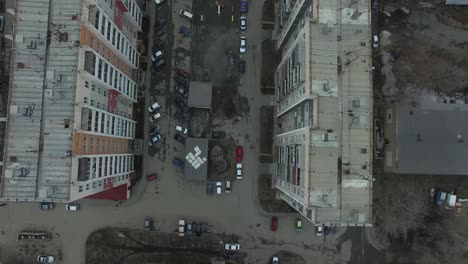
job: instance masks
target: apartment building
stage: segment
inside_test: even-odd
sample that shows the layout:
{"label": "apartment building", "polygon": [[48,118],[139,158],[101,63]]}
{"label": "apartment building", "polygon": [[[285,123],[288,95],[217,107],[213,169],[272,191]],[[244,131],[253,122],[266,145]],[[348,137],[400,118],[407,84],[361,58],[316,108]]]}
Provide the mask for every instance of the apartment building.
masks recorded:
{"label": "apartment building", "polygon": [[372,221],[372,102],[372,77],[370,1],[359,0],[321,1],[280,1],[278,8],[278,30],[276,34],[276,46],[281,56],[281,60],[276,70],[276,107],[274,180],[280,197],[316,225],[371,225]]}
{"label": "apartment building", "polygon": [[141,31],[143,14],[135,0],[17,0],[15,8],[9,14],[16,24],[8,37],[13,43],[10,77],[10,88],[5,146],[2,167],[0,200],[68,202],[118,189],[123,192],[120,197],[128,197],[128,186],[135,172],[134,148],[136,123],[134,105],[137,101],[137,86],[136,79],[140,57],[137,47],[137,34]]}

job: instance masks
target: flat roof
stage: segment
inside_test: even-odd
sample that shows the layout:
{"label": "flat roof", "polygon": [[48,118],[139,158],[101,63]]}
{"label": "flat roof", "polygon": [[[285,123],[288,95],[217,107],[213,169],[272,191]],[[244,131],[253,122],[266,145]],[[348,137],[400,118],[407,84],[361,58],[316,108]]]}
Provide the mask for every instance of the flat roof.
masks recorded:
{"label": "flat roof", "polygon": [[425,102],[412,105],[406,102],[402,102],[397,107],[396,127],[397,149],[397,172],[401,174],[428,174],[451,175],[468,175],[468,104],[450,104]]}
{"label": "flat roof", "polygon": [[208,163],[208,138],[187,138],[185,148],[186,152],[184,174],[187,180],[194,181],[207,181]]}
{"label": "flat roof", "polygon": [[[73,41],[80,41],[80,20],[81,0],[56,0],[50,5],[49,1],[17,0],[15,10],[16,10],[12,60],[10,70],[10,79],[9,110],[7,124],[4,163],[4,177],[2,181],[1,194],[3,200],[12,199],[35,201],[50,200],[61,202],[69,200],[74,106],[79,45],[75,45]],[[47,24],[50,24],[52,33],[47,53]]]}
{"label": "flat roof", "polygon": [[212,104],[212,83],[210,82],[206,82],[192,81],[191,83],[190,81],[190,86],[188,100],[188,106],[190,107],[201,108],[211,108]]}

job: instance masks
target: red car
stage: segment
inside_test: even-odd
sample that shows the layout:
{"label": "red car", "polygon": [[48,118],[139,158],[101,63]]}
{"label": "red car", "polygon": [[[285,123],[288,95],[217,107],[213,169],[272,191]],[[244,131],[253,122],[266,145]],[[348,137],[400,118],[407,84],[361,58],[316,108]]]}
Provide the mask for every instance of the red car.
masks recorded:
{"label": "red car", "polygon": [[243,158],[243,150],[242,146],[237,146],[236,151],[236,159],[237,163],[238,163],[242,162]]}
{"label": "red car", "polygon": [[273,216],[271,219],[271,231],[277,231],[278,227],[278,220],[276,216]]}
{"label": "red car", "polygon": [[157,174],[151,174],[147,176],[147,181],[157,180],[156,179],[158,178]]}

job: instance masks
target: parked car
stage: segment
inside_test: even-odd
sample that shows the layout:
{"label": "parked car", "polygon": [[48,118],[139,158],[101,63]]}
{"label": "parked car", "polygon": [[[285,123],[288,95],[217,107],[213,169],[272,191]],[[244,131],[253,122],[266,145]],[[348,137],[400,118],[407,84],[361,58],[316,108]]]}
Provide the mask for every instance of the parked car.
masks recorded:
{"label": "parked car", "polygon": [[301,231],[302,229],[302,223],[301,219],[297,218],[296,221],[296,231]]}
{"label": "parked car", "polygon": [[162,58],[164,54],[162,50],[158,50],[154,53],[153,54],[151,58],[153,62],[154,61],[158,60]]}
{"label": "parked car", "polygon": [[380,9],[380,4],[379,2],[381,1],[377,0],[373,0],[372,3],[372,9],[375,9],[373,10],[379,11]]}
{"label": "parked car", "polygon": [[277,232],[278,226],[278,218],[275,216],[274,215],[271,219],[271,231],[275,232],[276,230]]}
{"label": "parked car", "polygon": [[167,34],[167,27],[161,27],[161,29],[160,27],[156,33],[158,37],[160,36],[164,36],[162,35]]}
{"label": "parked car", "polygon": [[152,95],[157,94],[159,94],[162,90],[163,89],[160,85],[156,85],[152,87],[151,92]]}
{"label": "parked car", "polygon": [[177,133],[174,137],[175,140],[182,144],[185,144],[186,142],[186,138],[178,134]]}
{"label": "parked car", "polygon": [[155,122],[159,119],[161,118],[161,114],[160,113],[156,113],[156,114],[150,116],[149,120],[151,121],[149,122]]}
{"label": "parked car", "polygon": [[240,19],[240,29],[241,31],[245,31],[246,29],[246,18],[245,16],[241,16]]}
{"label": "parked car", "polygon": [[50,202],[41,202],[40,205],[40,209],[43,210],[50,210],[54,208],[55,207],[54,203]]}
{"label": "parked car", "polygon": [[236,151],[236,162],[238,163],[242,162],[243,158],[243,147],[241,146],[237,146]]}
{"label": "parked car", "polygon": [[148,107],[148,111],[151,113],[155,111],[160,109],[161,108],[159,104],[157,103],[159,102],[156,102],[154,103]]}
{"label": "parked car", "polygon": [[157,6],[158,6],[166,2],[166,0],[154,0],[156,5]]}
{"label": "parked car", "polygon": [[161,140],[161,135],[159,134],[157,134],[153,136],[148,140],[148,146],[150,147],[157,143]]}
{"label": "parked car", "polygon": [[245,73],[246,61],[244,60],[239,60],[239,73],[241,73],[241,74]]}
{"label": "parked car", "polygon": [[188,120],[188,114],[186,112],[182,112],[182,110],[178,109],[180,110],[177,110],[174,116],[177,120],[184,124],[186,124]]}
{"label": "parked car", "polygon": [[159,28],[167,26],[167,20],[163,17],[158,18],[160,19],[155,20],[155,26],[157,26]]}
{"label": "parked car", "polygon": [[221,139],[225,138],[226,134],[224,131],[212,131],[212,139]]}
{"label": "parked car", "polygon": [[184,127],[177,125],[176,127],[176,131],[184,135],[186,135],[188,131],[188,129]]}
{"label": "parked car", "polygon": [[147,231],[151,231],[153,224],[153,220],[152,218],[147,216],[145,219],[144,224],[144,229]]}
{"label": "parked car", "polygon": [[66,204],[65,209],[68,211],[78,211],[80,209],[80,205],[78,204],[68,203],[70,204]]}
{"label": "parked car", "polygon": [[176,99],[176,103],[180,109],[184,112],[188,112],[189,110],[189,108],[187,104],[179,97],[177,98]]}
{"label": "parked car", "polygon": [[279,257],[278,256],[274,256],[272,259],[272,264],[279,264]]}
{"label": "parked car", "polygon": [[178,69],[177,72],[177,74],[185,78],[188,78],[189,76],[188,72],[186,70],[182,69]]}
{"label": "parked car", "polygon": [[209,195],[213,195],[213,184],[212,182],[208,182],[207,185],[207,194]]}
{"label": "parked car", "polygon": [[225,250],[237,251],[240,250],[240,244],[238,243],[226,243],[225,246]]}
{"label": "parked car", "polygon": [[185,167],[185,162],[182,160],[178,158],[173,158],[172,163],[176,166],[182,169]]}
{"label": "parked car", "polygon": [[243,179],[242,178],[242,163],[237,163],[236,166],[236,178],[239,180]]}
{"label": "parked car", "polygon": [[189,20],[190,21],[192,20],[193,16],[194,15],[186,10],[180,10],[179,12],[180,16],[181,16]]}
{"label": "parked car", "polygon": [[225,193],[231,193],[231,181],[227,180],[225,186]]}
{"label": "parked car", "polygon": [[55,261],[55,257],[53,256],[43,255],[39,255],[37,258],[37,262],[40,263],[53,263]]}
{"label": "parked car", "polygon": [[157,71],[161,69],[165,66],[165,63],[163,59],[160,59],[156,61],[153,61],[152,65],[155,70]]}
{"label": "parked car", "polygon": [[179,226],[178,228],[179,236],[184,236],[185,234],[185,220],[183,219],[179,219]]}
{"label": "parked car", "polygon": [[149,133],[150,137],[151,136],[155,133],[160,130],[160,126],[158,125],[154,125],[154,126],[150,128]]}
{"label": "parked car", "polygon": [[316,236],[322,236],[323,232],[323,226],[319,225],[321,226],[316,226],[315,230]]}
{"label": "parked car", "polygon": [[240,3],[240,12],[243,13],[247,13],[248,7],[248,1],[246,0],[241,0]]}
{"label": "parked car", "polygon": [[185,231],[188,236],[191,236],[193,231],[192,221],[187,221],[185,227]]}
{"label": "parked car", "polygon": [[178,86],[176,89],[177,93],[181,95],[182,97],[187,98],[188,96],[188,91],[182,87]]}
{"label": "parked car", "polygon": [[222,182],[218,181],[217,183],[216,181],[216,194],[222,194]]}
{"label": "parked car", "polygon": [[189,82],[188,78],[180,75],[177,75],[175,79],[177,85],[180,86],[187,88],[188,88],[189,84]]}
{"label": "parked car", "polygon": [[246,37],[244,36],[243,35],[240,39],[240,53],[242,54],[246,52]]}
{"label": "parked car", "polygon": [[193,232],[194,232],[196,236],[201,236],[202,232],[202,223],[193,222]]}
{"label": "parked car", "polygon": [[374,48],[378,48],[379,44],[379,39],[378,35],[374,34],[372,37],[372,47]]}
{"label": "parked car", "polygon": [[159,176],[155,173],[153,174],[147,175],[147,181],[152,181],[157,179],[158,177]]}

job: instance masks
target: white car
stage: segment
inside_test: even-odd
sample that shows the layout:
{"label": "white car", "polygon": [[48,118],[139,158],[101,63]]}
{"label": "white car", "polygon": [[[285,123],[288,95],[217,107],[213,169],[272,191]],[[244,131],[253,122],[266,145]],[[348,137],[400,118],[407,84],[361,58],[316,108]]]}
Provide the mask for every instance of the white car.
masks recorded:
{"label": "white car", "polygon": [[185,220],[183,219],[179,219],[179,225],[178,229],[179,233],[179,236],[184,236],[185,234]]}
{"label": "white car", "polygon": [[53,263],[55,260],[54,256],[39,255],[37,258],[37,262],[42,263]]}
{"label": "white car", "polygon": [[222,182],[218,182],[220,181],[216,182],[216,194],[221,194],[222,192]]}
{"label": "white car", "polygon": [[157,143],[161,140],[161,135],[159,134],[155,135],[154,137],[150,138],[148,142],[148,146],[150,147]]}
{"label": "white car", "polygon": [[275,255],[272,259],[272,264],[279,264],[279,258],[276,256]]}
{"label": "white car", "polygon": [[236,243],[226,243],[225,246],[225,250],[237,251],[240,250],[240,244]]}
{"label": "white car", "polygon": [[161,114],[160,113],[156,113],[156,114],[150,116],[150,122],[154,122],[161,118]]}
{"label": "white car", "polygon": [[379,44],[379,37],[377,35],[373,35],[372,38],[372,47],[374,48],[378,48]]}
{"label": "white car", "polygon": [[322,236],[323,232],[323,226],[316,226],[316,236]]}
{"label": "white car", "polygon": [[148,110],[150,113],[155,111],[161,108],[159,104],[157,103],[159,102],[156,102],[154,103],[148,107]]}
{"label": "white car", "polygon": [[180,133],[185,135],[186,133],[187,135],[188,130],[187,128],[177,125],[176,127],[176,131]]}
{"label": "white car", "polygon": [[68,211],[78,211],[80,209],[80,205],[79,204],[75,204],[69,203],[71,204],[66,204],[65,210],[66,209]]}
{"label": "white car", "polygon": [[165,2],[165,0],[155,0],[155,3],[157,6]]}
{"label": "white car", "polygon": [[153,54],[151,58],[153,62],[160,59],[161,57],[162,59],[163,53],[161,50],[159,50],[157,51]]}
{"label": "white car", "polygon": [[236,178],[239,180],[243,179],[242,178],[242,163],[237,163],[236,168]]}
{"label": "white car", "polygon": [[244,36],[243,35],[240,39],[240,53],[242,54],[246,52],[246,37]]}
{"label": "white car", "polygon": [[246,18],[245,16],[241,16],[240,19],[240,29],[241,31],[245,31],[246,29]]}

